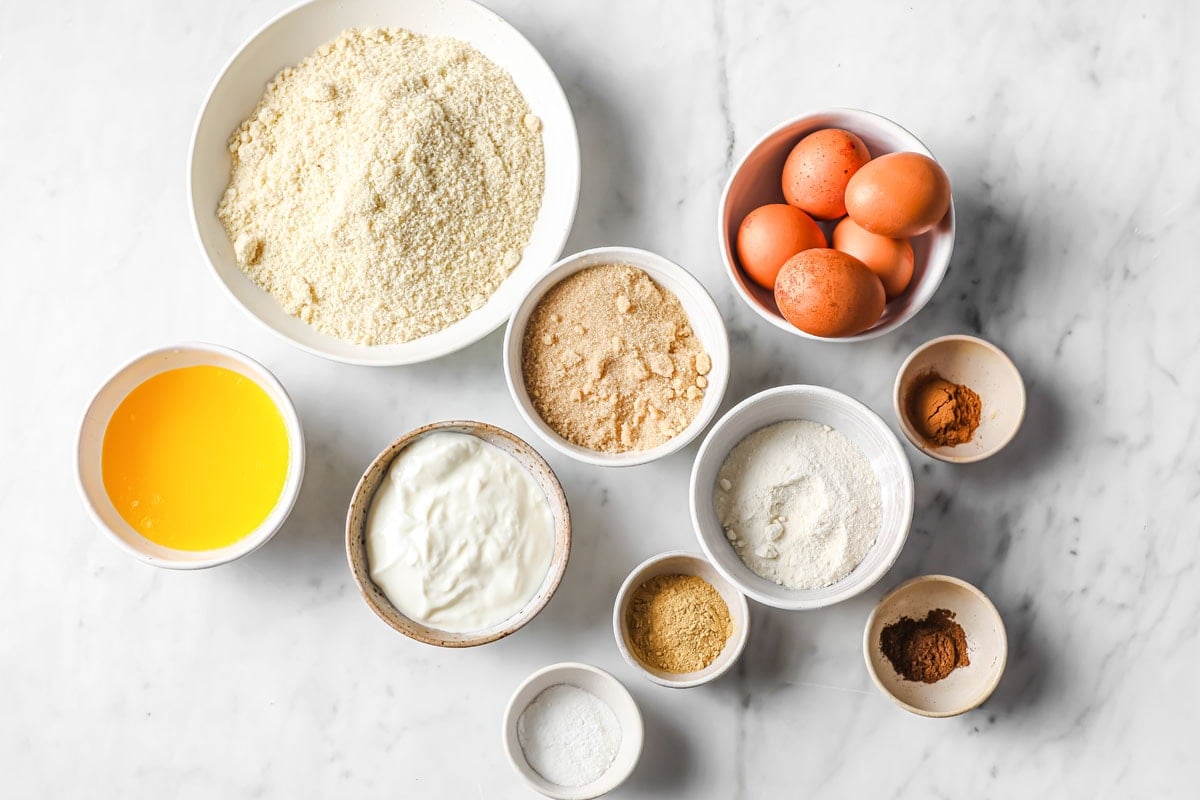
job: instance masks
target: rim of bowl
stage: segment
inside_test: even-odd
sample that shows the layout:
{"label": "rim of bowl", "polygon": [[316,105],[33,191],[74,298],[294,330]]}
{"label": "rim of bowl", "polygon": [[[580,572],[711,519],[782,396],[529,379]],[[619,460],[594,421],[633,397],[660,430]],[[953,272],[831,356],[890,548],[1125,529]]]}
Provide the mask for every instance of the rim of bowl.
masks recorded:
{"label": "rim of bowl", "polygon": [[[740,659],[748,642],[750,622],[749,603],[740,588],[730,581],[703,555],[681,550],[672,550],[647,558],[631,570],[618,591],[613,606],[613,631],[618,650],[627,662],[652,682],[670,688],[690,688],[706,684],[726,674]],[[625,642],[625,623],[621,610],[628,595],[641,584],[644,573],[658,564],[671,559],[682,559],[712,568],[718,581],[730,589],[745,620],[745,624],[736,631],[717,657],[724,653],[726,648],[732,647],[730,659],[720,668],[691,679],[680,680],[663,677],[652,672],[630,651]]]}
{"label": "rim of bowl", "polygon": [[[893,410],[901,430],[908,442],[927,456],[947,463],[962,464],[975,463],[986,459],[1000,452],[1015,438],[1023,423],[1027,405],[1027,394],[1023,379],[1013,360],[997,345],[978,337],[966,334],[949,334],[932,339],[916,347],[900,366],[893,387]],[[993,353],[1011,372],[1019,393],[1019,406],[1014,424],[1010,432],[991,449],[968,455],[958,456],[940,453],[926,444],[912,426],[904,409],[904,403],[901,394],[902,382],[912,363],[918,356],[937,345],[952,341],[962,341],[974,343]]]}
{"label": "rim of bowl", "polygon": [[718,246],[726,275],[740,299],[759,316],[780,330],[812,341],[844,343],[870,340],[887,334],[897,329],[919,314],[935,295],[949,268],[953,255],[956,238],[956,219],[953,190],[946,217],[949,221],[948,237],[949,245],[945,258],[938,269],[925,275],[926,279],[936,278],[928,297],[922,302],[912,307],[907,314],[882,325],[878,323],[857,335],[842,337],[825,337],[813,335],[793,326],[780,316],[769,313],[747,291],[740,278],[740,269],[730,256],[733,251],[725,221],[725,215],[730,189],[749,157],[765,144],[767,140],[813,117],[826,114],[845,114],[869,118],[892,130],[901,138],[907,139],[911,150],[938,161],[932,152],[918,137],[895,121],[874,112],[852,107],[828,107],[809,111],[778,123],[757,139],[734,165],[722,191],[717,209]]}
{"label": "rim of bowl", "polygon": [[[803,384],[796,384],[769,388],[750,396],[727,411],[709,431],[695,458],[689,480],[689,507],[693,528],[705,556],[717,571],[748,597],[764,605],[785,610],[810,610],[838,604],[867,591],[886,575],[900,555],[910,533],[915,506],[915,490],[911,465],[897,437],[878,414],[863,403],[848,395],[828,387]],[[856,412],[881,432],[894,461],[901,464],[901,493],[907,502],[903,503],[900,531],[886,552],[884,560],[857,586],[820,600],[797,599],[783,600],[769,596],[727,570],[715,556],[704,527],[701,523],[698,502],[701,494],[697,483],[700,464],[708,459],[719,457],[723,460],[729,453],[711,454],[711,444],[716,435],[748,409],[771,397],[783,394],[799,396],[823,395]],[[845,582],[858,571],[857,567],[832,586]],[[880,546],[881,530],[872,549]],[[724,535],[715,535],[721,542],[725,542]],[[754,574],[747,565],[747,572]]]}
{"label": "rim of bowl", "polygon": [[[502,719],[501,736],[509,763],[529,787],[546,796],[562,800],[591,800],[614,790],[624,783],[636,768],[644,747],[644,721],[640,707],[630,691],[620,680],[604,669],[581,662],[568,661],[551,664],[534,671],[519,684],[510,696]],[[543,779],[544,785],[534,782],[522,768],[522,764],[536,775],[520,748],[519,742],[513,747],[507,732],[515,727],[517,718],[525,710],[515,708],[516,698],[532,684],[547,675],[562,673],[565,679],[557,682],[573,685],[567,678],[575,672],[590,672],[627,700],[632,713],[629,717],[632,726],[628,731],[624,726],[625,720],[618,718],[622,725],[622,738],[632,734],[636,744],[636,753],[628,771],[610,778],[611,768],[591,783],[575,787],[558,786]]]}
{"label": "rim of bowl", "polygon": [[[277,329],[247,307],[222,278],[207,251],[199,225],[199,211],[195,205],[192,175],[200,124],[219,85],[232,65],[253,42],[271,27],[302,8],[325,0],[301,0],[274,15],[248,35],[223,64],[209,85],[193,122],[188,147],[185,188],[193,237],[211,276],[231,302],[245,314],[274,335],[300,350],[331,361],[359,366],[378,367],[405,366],[434,360],[466,348],[488,336],[506,322],[510,313],[501,313],[476,336],[447,344],[420,357],[399,357],[383,360],[347,355],[337,355],[304,343]],[[560,255],[573,228],[581,190],[582,155],[574,115],[560,80],[543,55],[519,30],[496,12],[474,0],[455,0],[475,7],[478,11],[511,30],[516,37],[527,45],[537,61],[553,77],[552,86],[555,100],[560,101],[567,110],[566,119],[569,126],[569,139],[573,144],[573,189],[570,193],[570,211],[565,225],[553,250]]]}
{"label": "rim of bowl", "polygon": [[[706,288],[690,271],[672,260],[648,250],[625,246],[603,246],[580,251],[560,259],[530,289],[509,318],[503,341],[503,356],[505,379],[512,399],[520,415],[544,442],[560,453],[582,463],[606,467],[630,467],[652,462],[679,451],[696,439],[717,415],[728,385],[730,370],[729,339],[723,316]],[[524,377],[519,358],[514,358],[514,349],[520,350],[528,320],[517,331],[516,318],[534,309],[548,291],[568,277],[596,264],[584,263],[590,258],[611,256],[614,263],[626,263],[644,272],[658,284],[652,270],[658,269],[671,274],[694,293],[704,316],[717,322],[715,343],[719,352],[715,353],[705,344],[712,363],[705,392],[705,402],[691,423],[676,436],[654,448],[613,453],[595,451],[571,443],[551,428],[537,413],[524,388]],[[689,314],[689,323],[695,333],[697,326]],[[647,269],[646,262],[654,264]]]}
{"label": "rim of bowl", "polygon": [[[297,500],[305,472],[305,450],[303,430],[292,399],[278,378],[260,362],[241,352],[225,346],[199,341],[188,341],[177,344],[153,348],[131,358],[109,373],[92,396],[79,419],[76,429],[75,464],[74,476],[77,489],[87,513],[96,528],[122,551],[140,561],[155,567],[176,570],[200,570],[223,565],[247,556],[266,544],[286,522]],[[164,547],[166,551],[184,553],[210,552],[217,554],[208,558],[177,561],[152,556],[131,545],[103,520],[84,484],[84,466],[80,458],[84,429],[100,394],[125,372],[141,362],[159,355],[183,352],[190,351],[227,357],[241,364],[256,375],[254,380],[261,383],[283,419],[288,436],[289,460],[287,475],[276,504],[262,524],[242,538],[223,548],[209,551],[184,551]],[[177,367],[166,365],[142,381]],[[104,426],[106,431],[111,417],[110,412]]]}
{"label": "rim of bowl", "polygon": [[[862,650],[868,673],[878,690],[904,710],[917,715],[929,718],[946,718],[960,715],[979,707],[993,694],[1001,679],[1006,668],[1008,651],[1007,632],[1003,619],[991,599],[976,586],[957,577],[941,574],[932,574],[914,577],[901,583],[882,597],[869,615],[864,629]],[[885,605],[891,602],[895,596],[915,585],[935,582],[950,583],[963,589],[980,600],[994,618],[1001,636],[1000,662],[994,676],[960,708],[946,711],[931,711],[911,705],[901,700],[890,691],[877,674],[871,656],[872,649],[871,630]]]}
{"label": "rim of bowl", "polygon": [[[396,438],[370,462],[355,486],[347,512],[345,528],[345,547],[349,567],[360,595],[371,610],[392,629],[418,642],[445,648],[469,648],[491,643],[515,633],[535,618],[545,607],[559,588],[569,560],[572,541],[572,525],[568,503],[560,482],[551,467],[533,447],[515,434],[492,424],[469,420],[444,420],[420,426]],[[513,615],[479,631],[447,632],[413,619],[395,607],[382,589],[375,584],[369,574],[369,561],[365,548],[365,524],[375,493],[367,494],[365,483],[368,475],[378,467],[389,469],[392,462],[411,442],[429,433],[450,428],[469,431],[471,436],[481,431],[506,440],[546,472],[554,489],[553,498],[547,493],[546,502],[562,514],[564,545],[559,547],[557,525],[555,533],[556,543],[549,567],[533,597]],[[352,525],[355,514],[363,510],[363,529],[356,530]],[[368,571],[360,572],[355,566],[355,553],[361,553],[363,564]],[[387,605],[380,604],[369,588],[374,589]]]}

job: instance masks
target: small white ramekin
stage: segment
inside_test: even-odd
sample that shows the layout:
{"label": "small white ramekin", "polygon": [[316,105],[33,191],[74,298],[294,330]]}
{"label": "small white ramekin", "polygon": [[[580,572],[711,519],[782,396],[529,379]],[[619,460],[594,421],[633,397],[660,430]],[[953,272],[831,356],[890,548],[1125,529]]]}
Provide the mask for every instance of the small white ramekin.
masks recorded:
{"label": "small white ramekin", "polygon": [[[750,620],[749,605],[744,595],[701,555],[680,551],[673,551],[654,556],[639,564],[630,574],[619,589],[614,605],[613,628],[618,649],[627,662],[651,681],[670,688],[690,688],[711,682],[727,672],[741,656],[748,640]],[[724,648],[714,661],[702,670],[689,673],[670,673],[647,664],[638,659],[630,647],[626,620],[628,607],[636,590],[647,581],[659,575],[696,575],[714,587],[727,606],[733,626],[733,631]]]}
{"label": "small white ramekin", "polygon": [[[247,555],[265,544],[285,522],[298,496],[304,472],[305,454],[301,424],[288,394],[274,375],[258,362],[232,349],[208,343],[185,343],[150,351],[137,357],[119,369],[103,384],[86,409],[79,428],[76,470],[77,484],[86,509],[101,532],[125,552],[143,562],[157,567],[185,570],[202,569],[227,563]],[[199,365],[219,366],[240,373],[253,381],[267,393],[281,414],[287,431],[289,459],[284,485],[277,503],[266,519],[252,532],[232,544],[214,550],[188,551],[162,546],[145,538],[124,520],[111,501],[103,485],[102,466],[103,440],[112,414],[131,391],[153,376],[172,369]]]}
{"label": "small white ramekin", "polygon": [[[729,344],[725,324],[718,308],[702,284],[687,270],[662,256],[637,248],[613,246],[592,249],[572,255],[558,262],[527,294],[510,319],[505,334],[503,352],[505,375],[510,392],[521,416],[546,443],[561,453],[581,462],[599,466],[623,467],[647,463],[664,457],[679,450],[696,438],[717,414],[728,383],[730,368]],[[688,317],[691,327],[710,357],[712,364],[702,405],[695,419],[675,437],[654,448],[616,453],[599,452],[573,444],[553,430],[539,415],[526,390],[522,367],[522,350],[526,327],[539,302],[549,289],[571,275],[590,267],[613,263],[630,265],[643,271],[660,286],[677,296]]]}
{"label": "small white ramekin", "polygon": [[[560,800],[589,800],[611,792],[624,782],[635,769],[643,750],[644,728],[642,716],[635,700],[623,684],[606,671],[590,665],[573,662],[564,662],[545,667],[531,674],[516,690],[510,699],[503,718],[502,742],[511,765],[528,786],[546,796]],[[544,689],[561,684],[571,685],[591,693],[611,708],[621,727],[621,741],[613,762],[599,778],[582,786],[568,787],[551,783],[536,772],[526,759],[518,735],[518,720],[525,709]]]}

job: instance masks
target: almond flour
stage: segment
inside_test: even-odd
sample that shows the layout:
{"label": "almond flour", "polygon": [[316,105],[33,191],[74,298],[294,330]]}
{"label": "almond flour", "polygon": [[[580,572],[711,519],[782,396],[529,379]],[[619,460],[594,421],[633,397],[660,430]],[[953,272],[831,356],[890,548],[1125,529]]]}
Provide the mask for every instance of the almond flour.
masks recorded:
{"label": "almond flour", "polygon": [[629,265],[611,264],[588,268],[569,276],[549,290],[532,313],[523,338],[522,363],[525,386],[538,413],[550,427],[573,444],[593,450],[612,453],[653,448],[673,438],[693,421],[701,407],[712,361],[693,332],[679,299],[656,284],[646,273]]}
{"label": "almond flour", "polygon": [[336,338],[369,345],[403,342],[441,330],[483,305],[519,262],[537,216],[543,191],[544,159],[540,125],[509,75],[469,45],[455,39],[422,36],[400,29],[352,29],[275,77],[252,115],[231,135],[232,178],[218,209],[241,269],[291,314]]}

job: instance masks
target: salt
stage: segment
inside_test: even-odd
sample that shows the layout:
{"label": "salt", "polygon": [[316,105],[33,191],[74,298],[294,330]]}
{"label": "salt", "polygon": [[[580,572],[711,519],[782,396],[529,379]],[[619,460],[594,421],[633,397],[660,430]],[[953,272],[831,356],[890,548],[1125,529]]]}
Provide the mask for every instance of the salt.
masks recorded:
{"label": "salt", "polygon": [[522,712],[517,723],[518,740],[527,762],[541,777],[554,784],[565,787],[576,787],[590,783],[603,775],[614,761],[621,742],[620,722],[610,707],[590,692],[568,684],[556,684],[542,691]]}

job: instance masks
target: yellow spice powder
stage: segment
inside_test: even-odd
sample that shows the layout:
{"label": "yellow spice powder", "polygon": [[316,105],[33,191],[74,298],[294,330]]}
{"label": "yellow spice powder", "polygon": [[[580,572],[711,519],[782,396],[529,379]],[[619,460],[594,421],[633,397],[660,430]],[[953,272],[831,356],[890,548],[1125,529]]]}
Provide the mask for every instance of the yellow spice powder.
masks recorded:
{"label": "yellow spice powder", "polygon": [[712,663],[724,648],[733,631],[733,625],[727,605],[714,587],[696,575],[668,574],[649,579],[635,590],[626,613],[626,626],[631,647],[636,657],[646,664],[670,673],[687,673],[703,669]]}

